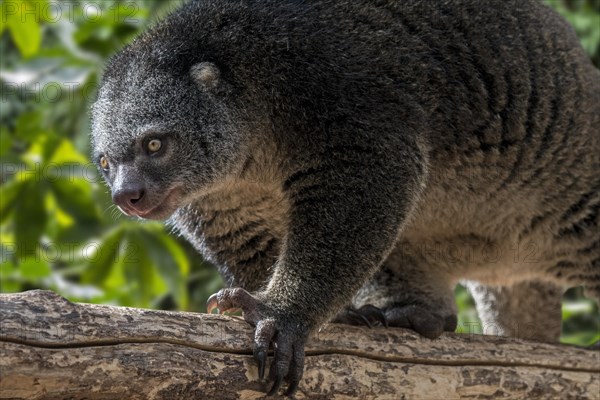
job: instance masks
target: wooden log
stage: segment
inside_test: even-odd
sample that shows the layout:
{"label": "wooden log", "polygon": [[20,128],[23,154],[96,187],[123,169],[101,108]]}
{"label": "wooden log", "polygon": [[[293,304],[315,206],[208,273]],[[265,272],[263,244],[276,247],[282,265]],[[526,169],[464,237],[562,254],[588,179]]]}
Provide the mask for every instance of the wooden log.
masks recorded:
{"label": "wooden log", "polygon": [[[240,318],[225,316],[72,303],[52,292],[36,290],[22,293],[0,295],[0,399],[263,399],[266,383],[258,382],[256,366],[251,355],[252,328]],[[366,328],[328,324],[308,341],[305,373],[296,399],[449,399],[468,398],[539,399],[600,398],[600,352],[564,345],[544,344],[509,338],[474,335],[445,334],[437,340],[427,340],[406,329]]]}

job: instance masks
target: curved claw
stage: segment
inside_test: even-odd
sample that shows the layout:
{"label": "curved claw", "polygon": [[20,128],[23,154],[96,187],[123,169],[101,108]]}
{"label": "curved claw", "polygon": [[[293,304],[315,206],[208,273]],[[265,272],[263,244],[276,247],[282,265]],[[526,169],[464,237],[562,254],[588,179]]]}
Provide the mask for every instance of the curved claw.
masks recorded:
{"label": "curved claw", "polygon": [[364,325],[370,328],[380,325],[388,328],[388,321],[382,309],[369,304],[367,304],[357,309],[350,307],[336,317],[333,321],[339,323],[346,323],[354,325]]}
{"label": "curved claw", "polygon": [[234,289],[224,289],[210,296],[207,301],[207,312],[211,314],[213,310],[218,309],[220,314],[231,313],[237,312],[241,310],[245,312],[255,308],[254,299],[249,293],[241,289],[232,288]]}
{"label": "curved claw", "polygon": [[373,327],[371,323],[367,317],[356,310],[350,309],[348,311],[349,316],[351,316],[353,317],[361,320],[363,324],[371,328]]}
{"label": "curved claw", "polygon": [[412,329],[421,335],[430,339],[434,339],[440,336],[443,332],[446,325],[452,322],[452,318],[447,322],[445,318],[422,307],[414,305],[403,306],[399,305],[389,308],[386,312],[386,318],[389,322],[390,326],[406,328]]}
{"label": "curved claw", "polygon": [[297,390],[301,379],[303,374],[304,366],[304,362],[305,356],[304,347],[303,343],[296,343],[294,346],[293,358],[291,363],[287,378],[288,382],[288,388],[284,395],[289,396],[293,396]]}
{"label": "curved claw", "polygon": [[268,395],[273,395],[277,394],[284,380],[288,383],[288,387],[284,394],[291,397],[297,390],[303,374],[305,354],[304,349],[304,338],[288,331],[288,332],[276,338],[274,345],[275,353],[274,359],[270,367],[269,376],[274,382]]}
{"label": "curved claw", "polygon": [[263,380],[269,347],[273,344],[274,358],[269,371],[269,379],[274,382],[268,393],[269,396],[278,394],[284,380],[290,383],[285,394],[291,396],[297,389],[302,376],[304,364],[304,345],[307,334],[304,330],[303,322],[291,324],[286,315],[274,317],[272,311],[263,301],[240,288],[228,288],[210,296],[207,302],[207,309],[210,314],[217,307],[221,313],[236,309],[241,308],[244,314],[244,319],[255,327],[253,353],[258,365],[258,371],[259,379]]}
{"label": "curved claw", "polygon": [[259,350],[257,354],[256,353],[255,358],[258,364],[259,370],[259,378],[260,380],[264,379],[264,375],[266,362],[266,352],[262,350]]}
{"label": "curved claw", "polygon": [[383,311],[379,308],[369,304],[368,304],[361,307],[358,311],[370,321],[371,319],[377,321],[383,326],[387,328],[388,326],[388,322]]}
{"label": "curved claw", "polygon": [[289,384],[288,388],[285,393],[285,396],[293,396],[297,390],[299,385],[299,380],[295,380]]}
{"label": "curved claw", "polygon": [[272,387],[267,394],[267,396],[272,396],[278,393],[278,391],[281,386],[283,379],[284,378],[280,375],[277,375],[275,379],[275,381]]}
{"label": "curved claw", "polygon": [[211,314],[214,309],[218,309],[218,301],[217,297],[218,293],[214,293],[208,298],[207,303],[207,311],[210,315]]}

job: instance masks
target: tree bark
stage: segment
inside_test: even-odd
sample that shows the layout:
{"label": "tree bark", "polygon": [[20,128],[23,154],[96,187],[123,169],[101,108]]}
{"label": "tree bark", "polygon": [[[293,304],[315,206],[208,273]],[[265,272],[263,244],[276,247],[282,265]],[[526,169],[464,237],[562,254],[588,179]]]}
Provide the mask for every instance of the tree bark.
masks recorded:
{"label": "tree bark", "polygon": [[[262,399],[267,385],[257,379],[257,369],[251,355],[252,328],[240,318],[215,315],[161,311],[99,305],[72,303],[52,292],[36,291],[0,295],[0,399]],[[372,399],[544,398],[600,398],[600,352],[564,345],[556,345],[492,336],[446,334],[435,340],[425,339],[408,330],[389,328],[367,328],[328,324],[311,338],[307,344],[305,373],[296,398],[335,399],[355,398]]]}

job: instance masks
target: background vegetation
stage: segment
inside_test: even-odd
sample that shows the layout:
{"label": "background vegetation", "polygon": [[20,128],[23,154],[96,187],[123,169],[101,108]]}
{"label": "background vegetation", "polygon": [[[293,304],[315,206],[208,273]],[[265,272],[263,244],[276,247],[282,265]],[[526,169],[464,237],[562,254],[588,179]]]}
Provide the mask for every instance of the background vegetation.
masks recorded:
{"label": "background vegetation", "polygon": [[[89,159],[89,106],[94,98],[101,68],[106,59],[155,19],[177,5],[179,1],[140,0],[59,2],[44,0],[6,0],[1,3],[0,40],[0,81],[1,89],[0,128],[0,292],[14,292],[37,288],[53,289],[73,301],[116,304],[128,306],[203,311],[205,299],[223,285],[214,267],[204,263],[199,255],[184,241],[168,232],[160,223],[135,221],[124,217],[111,204],[108,191]],[[600,0],[546,0],[573,24],[585,48],[596,64],[600,66]],[[600,323],[594,302],[582,298],[579,290],[570,290],[564,298],[564,341],[585,344],[600,339]],[[472,300],[464,289],[460,287],[456,291],[463,331],[467,321],[477,321]]]}

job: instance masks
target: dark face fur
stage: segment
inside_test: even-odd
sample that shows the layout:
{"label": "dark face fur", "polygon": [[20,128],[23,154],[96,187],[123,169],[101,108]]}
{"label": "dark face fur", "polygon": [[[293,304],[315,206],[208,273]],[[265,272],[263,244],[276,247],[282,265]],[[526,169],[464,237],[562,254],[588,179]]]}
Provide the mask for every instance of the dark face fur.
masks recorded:
{"label": "dark face fur", "polygon": [[[240,157],[231,128],[231,117],[221,103],[219,95],[219,70],[214,64],[201,62],[188,62],[165,49],[150,48],[145,52],[139,49],[149,43],[142,38],[120,53],[108,64],[98,99],[92,109],[93,158],[111,189],[113,202],[126,214],[151,219],[165,219],[191,199],[194,194],[208,188],[211,184],[222,180]],[[139,53],[147,58],[140,60]]]}

